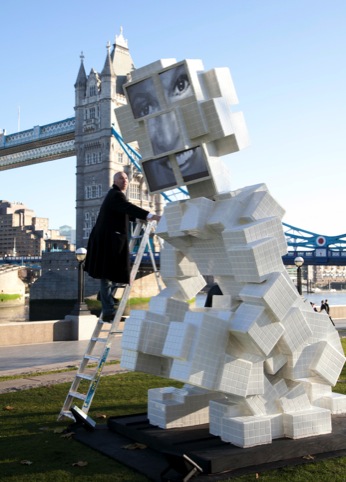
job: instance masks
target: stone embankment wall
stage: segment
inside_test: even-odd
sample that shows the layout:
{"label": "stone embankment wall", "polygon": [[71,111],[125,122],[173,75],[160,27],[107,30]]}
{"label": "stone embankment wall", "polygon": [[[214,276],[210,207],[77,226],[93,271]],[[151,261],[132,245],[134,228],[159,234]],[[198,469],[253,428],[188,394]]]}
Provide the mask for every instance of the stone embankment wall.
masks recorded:
{"label": "stone embankment wall", "polygon": [[342,305],[331,305],[330,308],[330,316],[334,319],[345,319],[346,321],[346,306]]}
{"label": "stone embankment wall", "polygon": [[[78,263],[73,252],[54,252],[52,253],[44,253],[42,257],[42,274],[31,287],[30,292],[30,300],[78,300]],[[131,292],[131,298],[136,297],[141,297],[145,298],[153,296],[158,293],[158,288],[155,275],[153,273],[140,277],[140,272],[138,278],[135,282]],[[92,278],[85,274],[85,297],[90,297],[97,294],[99,289],[99,281]]]}
{"label": "stone embankment wall", "polygon": [[[35,343],[43,343],[55,341],[66,341],[86,339],[90,339],[90,333],[84,332],[84,336],[81,336],[81,330],[77,325],[81,327],[87,322],[96,324],[97,318],[95,317],[67,317],[62,320],[57,320],[30,322],[16,323],[0,324],[0,346],[6,346]],[[344,328],[346,324],[346,306],[331,306],[331,315],[336,323],[337,328]]]}

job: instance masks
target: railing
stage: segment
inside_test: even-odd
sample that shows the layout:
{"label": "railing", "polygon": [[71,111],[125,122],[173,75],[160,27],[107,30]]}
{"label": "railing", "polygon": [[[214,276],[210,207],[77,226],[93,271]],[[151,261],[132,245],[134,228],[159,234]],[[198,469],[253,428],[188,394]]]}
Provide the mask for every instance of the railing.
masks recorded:
{"label": "railing", "polygon": [[7,135],[3,134],[0,134],[0,148],[6,148],[39,140],[57,136],[73,132],[75,131],[75,118],[74,117],[42,126],[36,126],[29,130],[23,131],[16,133]]}

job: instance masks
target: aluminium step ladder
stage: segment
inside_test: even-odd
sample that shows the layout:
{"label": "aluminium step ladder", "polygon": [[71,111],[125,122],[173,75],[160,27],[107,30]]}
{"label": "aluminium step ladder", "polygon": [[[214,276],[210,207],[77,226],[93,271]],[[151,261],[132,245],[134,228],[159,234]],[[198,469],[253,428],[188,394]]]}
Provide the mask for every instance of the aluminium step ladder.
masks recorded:
{"label": "aluminium step ladder", "polygon": [[[108,357],[112,343],[116,335],[119,334],[118,327],[124,313],[133,283],[136,277],[145,249],[148,248],[159,290],[161,291],[161,286],[159,280],[159,276],[149,239],[151,233],[155,230],[156,222],[144,222],[138,221],[135,229],[129,244],[129,249],[132,253],[137,240],[141,239],[131,271],[130,276],[130,284],[126,284],[118,307],[113,320],[111,323],[102,321],[102,312],[98,320],[79,368],[68,393],[58,418],[58,420],[65,418],[75,419],[76,412],[86,415],[87,414],[101,377],[102,371]],[[79,400],[83,402],[82,407],[71,407],[75,400]],[[144,229],[143,235],[140,234],[142,229]]]}

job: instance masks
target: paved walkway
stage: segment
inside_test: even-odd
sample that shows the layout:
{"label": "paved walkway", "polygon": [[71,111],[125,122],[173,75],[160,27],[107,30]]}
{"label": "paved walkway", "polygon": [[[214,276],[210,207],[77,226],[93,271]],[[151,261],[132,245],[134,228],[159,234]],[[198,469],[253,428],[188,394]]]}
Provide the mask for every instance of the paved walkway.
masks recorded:
{"label": "paved walkway", "polygon": [[[89,340],[81,341],[66,341],[46,343],[22,345],[0,347],[0,376],[17,374],[38,371],[68,367],[79,365],[87,348]],[[114,339],[107,361],[120,359],[121,351],[120,343],[121,339],[120,335]]]}
{"label": "paved walkway", "polygon": [[[7,347],[0,347],[0,376],[22,375],[18,378],[12,380],[0,381],[0,393],[10,392],[42,386],[72,381],[86,351],[89,340],[81,341],[69,341],[24,345],[19,345]],[[120,360],[121,352],[121,335],[118,335],[113,342],[107,361]],[[103,366],[103,375],[108,375],[125,370],[121,368],[119,364],[115,364]],[[75,370],[59,373],[53,371],[65,368],[75,368]],[[32,376],[33,374],[45,371],[52,371],[46,375]]]}
{"label": "paved walkway", "polygon": [[[11,347],[0,347],[0,376],[23,375],[19,380],[18,378],[8,381],[0,381],[0,393],[25,389],[57,383],[62,383],[68,381],[72,381],[86,351],[89,340],[81,341],[68,341],[36,344],[9,346]],[[121,335],[117,335],[113,343],[107,361],[120,360],[121,354]],[[124,371],[119,364],[113,365],[104,366],[103,374],[107,375],[122,371]],[[341,336],[346,336],[346,319],[335,320],[336,327]],[[62,373],[54,373],[54,370],[74,367],[75,370]],[[43,371],[53,371],[49,375],[31,376],[31,375]]]}

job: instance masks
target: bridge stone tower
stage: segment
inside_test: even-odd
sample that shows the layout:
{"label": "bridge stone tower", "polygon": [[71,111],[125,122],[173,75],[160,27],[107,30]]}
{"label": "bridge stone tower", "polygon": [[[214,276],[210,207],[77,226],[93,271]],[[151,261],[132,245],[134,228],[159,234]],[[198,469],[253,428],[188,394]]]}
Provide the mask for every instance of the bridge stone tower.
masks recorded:
{"label": "bridge stone tower", "polygon": [[104,197],[111,185],[114,172],[124,170],[127,174],[130,181],[127,195],[130,201],[135,203],[146,209],[160,213],[162,209],[162,203],[160,195],[149,196],[143,177],[134,167],[116,139],[111,133],[112,125],[119,132],[115,111],[116,108],[125,104],[126,100],[122,87],[134,66],[128,47],[128,44],[121,31],[115,38],[112,50],[110,44],[107,45],[107,54],[101,74],[92,68],[88,77],[85,71],[83,54],[81,54],[81,63],[75,85],[75,145],[77,161],[76,174],[76,247],[86,247],[88,239]]}

